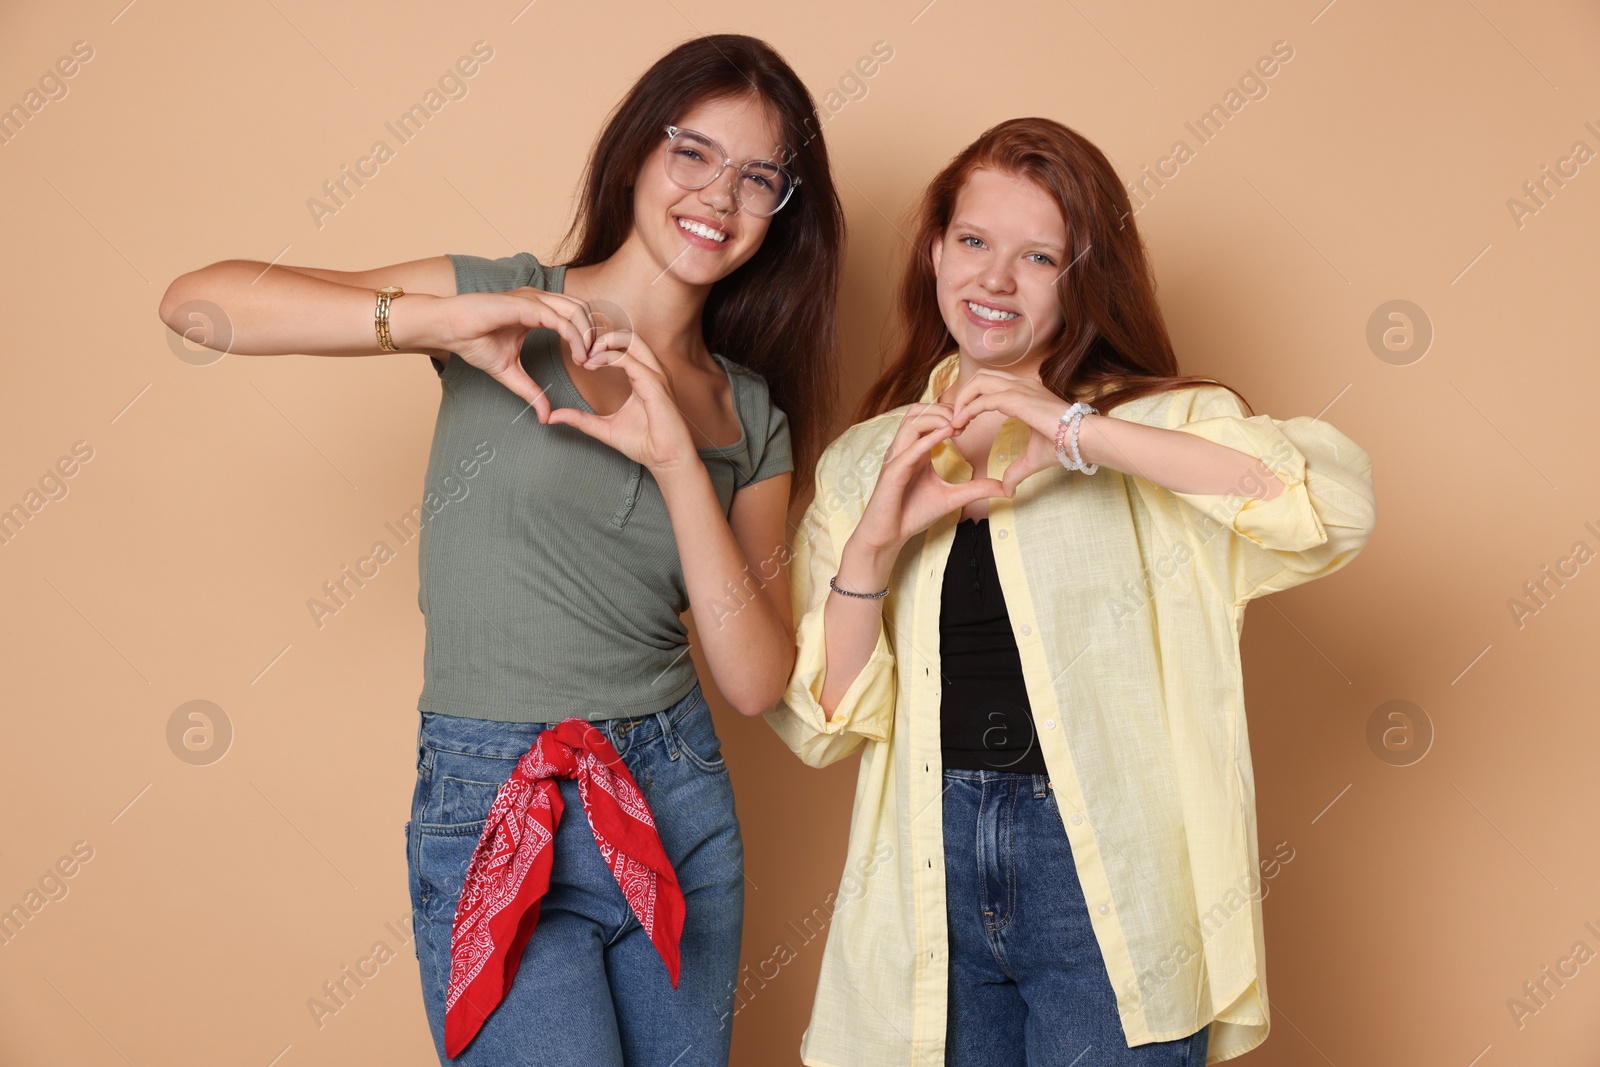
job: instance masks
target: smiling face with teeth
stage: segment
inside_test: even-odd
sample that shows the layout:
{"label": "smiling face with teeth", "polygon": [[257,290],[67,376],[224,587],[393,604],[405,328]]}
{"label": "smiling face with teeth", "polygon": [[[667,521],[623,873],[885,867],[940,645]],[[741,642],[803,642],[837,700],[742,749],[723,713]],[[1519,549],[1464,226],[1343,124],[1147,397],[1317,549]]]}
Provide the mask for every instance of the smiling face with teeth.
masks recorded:
{"label": "smiling face with teeth", "polygon": [[961,350],[964,361],[1021,374],[1035,374],[1064,323],[1057,282],[1064,268],[1068,237],[1062,212],[1050,194],[1032,180],[988,169],[974,170],[957,195],[949,226],[931,248],[939,310]]}
{"label": "smiling face with teeth", "polygon": [[[634,237],[642,243],[661,275],[692,286],[711,286],[749,260],[760,247],[772,221],[740,211],[731,195],[738,164],[726,168],[711,184],[700,190],[685,190],[667,177],[659,150],[650,155],[641,169],[634,186]],[[758,98],[746,96],[703,101],[674,121],[678,126],[704,134],[722,146],[735,161],[779,158],[779,125],[770,111]]]}

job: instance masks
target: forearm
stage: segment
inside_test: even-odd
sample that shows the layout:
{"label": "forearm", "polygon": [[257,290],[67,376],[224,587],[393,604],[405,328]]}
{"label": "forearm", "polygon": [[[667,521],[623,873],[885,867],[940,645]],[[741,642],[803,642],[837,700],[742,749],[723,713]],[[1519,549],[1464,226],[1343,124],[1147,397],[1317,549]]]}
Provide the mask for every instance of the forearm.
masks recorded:
{"label": "forearm", "polygon": [[[826,638],[826,664],[819,702],[830,721],[840,701],[869,660],[880,633],[883,598],[868,599],[843,595],[830,591],[824,610],[823,627]],[[899,551],[865,546],[852,537],[843,550],[836,582],[842,588],[854,592],[875,593],[885,589]]]}
{"label": "forearm", "polygon": [[1176,493],[1229,494],[1274,500],[1286,487],[1258,458],[1191,434],[1102,415],[1084,415],[1079,426],[1079,451],[1085,464],[1098,464],[1142,478]]}
{"label": "forearm", "polygon": [[[375,291],[322,279],[287,268],[238,259],[217,263],[174,280],[161,302],[160,317],[175,332],[191,336],[197,343],[242,355],[270,355],[292,353],[327,356],[381,355],[374,327]],[[391,339],[399,351],[443,354],[438,342],[441,297],[410,291],[390,304]],[[215,306],[223,318],[215,322],[216,312],[192,307],[199,300]]]}
{"label": "forearm", "polygon": [[719,691],[743,715],[763,714],[779,700],[794,663],[794,644],[787,621],[780,618],[759,574],[774,562],[747,560],[734,535],[704,465],[697,459],[678,468],[653,472],[664,497],[677,544],[696,634]]}

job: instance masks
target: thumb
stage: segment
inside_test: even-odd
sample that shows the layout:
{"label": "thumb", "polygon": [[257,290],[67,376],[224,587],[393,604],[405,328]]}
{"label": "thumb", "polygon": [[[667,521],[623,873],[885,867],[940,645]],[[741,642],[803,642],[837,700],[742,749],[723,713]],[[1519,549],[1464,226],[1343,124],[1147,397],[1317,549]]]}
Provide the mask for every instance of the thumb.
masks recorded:
{"label": "thumb", "polygon": [[998,479],[988,478],[971,480],[963,484],[961,492],[953,495],[952,504],[956,507],[964,507],[968,504],[986,498],[1000,497],[1011,498],[1012,490]]}
{"label": "thumb", "polygon": [[1003,482],[1008,495],[1014,493],[1021,482],[1037,472],[1047,469],[1055,460],[1042,457],[1031,458],[1027,452],[1021,457],[1012,461],[1003,474]]}
{"label": "thumb", "polygon": [[599,437],[598,417],[590,413],[576,408],[565,407],[552,410],[546,422],[551,425],[566,425],[571,426],[593,437]]}

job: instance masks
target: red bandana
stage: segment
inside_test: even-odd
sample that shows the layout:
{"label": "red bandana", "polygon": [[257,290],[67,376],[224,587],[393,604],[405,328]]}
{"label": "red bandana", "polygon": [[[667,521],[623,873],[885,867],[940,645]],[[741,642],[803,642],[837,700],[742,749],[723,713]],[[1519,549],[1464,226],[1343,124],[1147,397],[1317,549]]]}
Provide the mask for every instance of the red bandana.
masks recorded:
{"label": "red bandana", "polygon": [[679,978],[679,941],[685,917],[685,902],[646,800],[619,755],[598,729],[582,719],[570,718],[542,732],[498,792],[470,862],[453,922],[445,1030],[446,1056],[456,1057],[473,1039],[509,989],[538,918],[539,902],[549,887],[555,830],[564,809],[556,778],[576,778],[584,809],[601,853],[634,912],[665,962],[674,989]]}

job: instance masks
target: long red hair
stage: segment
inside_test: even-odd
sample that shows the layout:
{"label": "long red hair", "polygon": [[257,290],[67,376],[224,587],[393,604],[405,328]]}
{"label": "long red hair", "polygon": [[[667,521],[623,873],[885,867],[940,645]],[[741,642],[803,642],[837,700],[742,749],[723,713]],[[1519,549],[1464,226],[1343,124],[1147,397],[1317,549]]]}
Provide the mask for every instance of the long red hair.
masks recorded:
{"label": "long red hair", "polygon": [[854,419],[859,422],[920,399],[934,366],[957,346],[938,307],[931,249],[944,235],[961,189],[974,170],[987,169],[1030,180],[1055,199],[1067,224],[1069,265],[1056,282],[1065,321],[1060,335],[1053,339],[1039,370],[1042,383],[1059,397],[1093,403],[1102,412],[1124,402],[1166,390],[1200,384],[1219,385],[1244,397],[1214,378],[1181,375],[1158,302],[1143,243],[1135,228],[1128,194],[1100,149],[1072,129],[1046,118],[1016,118],[991,127],[953,159],[929,184],[914,217],[915,233],[898,292],[899,352],[863,396]]}

